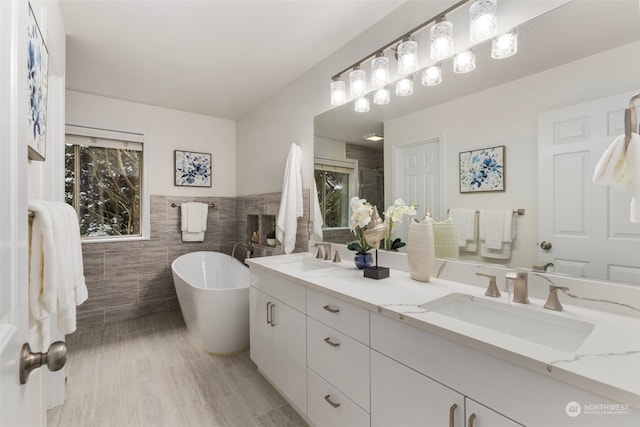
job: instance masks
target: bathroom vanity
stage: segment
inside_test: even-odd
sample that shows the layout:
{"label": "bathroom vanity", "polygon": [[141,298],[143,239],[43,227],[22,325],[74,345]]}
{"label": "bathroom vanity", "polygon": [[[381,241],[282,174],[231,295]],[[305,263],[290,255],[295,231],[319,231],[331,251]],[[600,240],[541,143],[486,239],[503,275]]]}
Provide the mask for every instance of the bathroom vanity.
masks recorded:
{"label": "bathroom vanity", "polygon": [[339,264],[314,259],[308,253],[249,259],[253,279],[250,291],[251,357],[261,372],[308,422],[316,426],[513,426],[640,426],[640,319],[566,304],[563,313],[543,309],[544,300],[532,298],[530,304],[514,304],[505,292],[500,298],[485,297],[485,287],[436,278],[426,283],[411,280],[408,273],[393,269],[388,280],[369,280],[347,260]]}

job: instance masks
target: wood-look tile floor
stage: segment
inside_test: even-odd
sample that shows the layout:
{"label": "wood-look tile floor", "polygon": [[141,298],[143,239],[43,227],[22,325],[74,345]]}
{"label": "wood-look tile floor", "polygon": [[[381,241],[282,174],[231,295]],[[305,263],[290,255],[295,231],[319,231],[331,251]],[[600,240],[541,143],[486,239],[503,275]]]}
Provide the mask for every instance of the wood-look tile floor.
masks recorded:
{"label": "wood-look tile floor", "polygon": [[201,350],[188,334],[180,312],[170,312],[122,322],[97,330],[81,331],[67,337],[69,356],[67,363],[67,390],[65,404],[48,412],[48,427],[99,426],[166,426],[170,427],[223,426],[253,427],[268,426],[308,426],[305,422],[263,377],[249,358],[249,351],[230,356],[212,356]]}

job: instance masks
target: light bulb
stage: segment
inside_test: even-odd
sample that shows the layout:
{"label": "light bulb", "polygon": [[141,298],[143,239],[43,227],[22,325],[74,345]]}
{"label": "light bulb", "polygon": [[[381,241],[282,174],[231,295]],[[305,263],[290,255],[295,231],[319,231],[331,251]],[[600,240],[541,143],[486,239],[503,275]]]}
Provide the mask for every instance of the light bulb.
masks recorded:
{"label": "light bulb", "polygon": [[390,80],[389,59],[382,54],[378,54],[371,62],[372,74],[371,76],[372,82],[371,81],[373,87],[382,87],[388,84]]}
{"label": "light bulb", "polygon": [[331,82],[331,104],[335,106],[343,105],[346,101],[346,86],[344,82],[336,79]]}
{"label": "light bulb", "polygon": [[365,97],[360,97],[355,100],[354,106],[354,110],[357,112],[368,112],[370,109],[370,104],[367,98]]}
{"label": "light bulb", "polygon": [[390,101],[390,94],[389,90],[385,88],[382,88],[377,90],[374,94],[374,98],[373,100],[374,104],[380,105],[384,105],[389,103]]}
{"label": "light bulb", "polygon": [[364,96],[366,92],[366,75],[365,71],[357,67],[351,71],[349,75],[350,79],[350,93],[352,97],[357,98]]}
{"label": "light bulb", "polygon": [[476,60],[474,52],[471,50],[458,53],[454,58],[454,73],[467,73],[475,69],[476,65]]}
{"label": "light bulb", "polygon": [[435,61],[439,61],[452,55],[454,50],[454,44],[452,36],[453,30],[453,24],[448,21],[442,21],[433,25],[430,31],[431,49],[431,58]]}
{"label": "light bulb", "polygon": [[412,73],[418,70],[417,42],[410,39],[408,39],[399,44],[397,49],[398,57],[398,73],[402,75],[407,75]]}
{"label": "light bulb", "polygon": [[491,57],[497,59],[502,59],[507,58],[513,55],[517,52],[518,42],[518,38],[517,29],[515,28],[510,31],[497,37],[492,40],[492,50]]}
{"label": "light bulb", "polygon": [[422,78],[422,84],[426,86],[434,86],[439,84],[442,80],[442,71],[440,65],[434,65],[427,68],[423,71]]}
{"label": "light bulb", "polygon": [[395,90],[396,95],[401,96],[408,96],[412,94],[413,92],[413,82],[411,76],[409,76],[399,80],[396,84],[396,92]]}
{"label": "light bulb", "polygon": [[495,36],[497,32],[497,18],[496,14],[497,6],[497,0],[475,0],[470,8],[470,40],[474,43],[483,41]]}

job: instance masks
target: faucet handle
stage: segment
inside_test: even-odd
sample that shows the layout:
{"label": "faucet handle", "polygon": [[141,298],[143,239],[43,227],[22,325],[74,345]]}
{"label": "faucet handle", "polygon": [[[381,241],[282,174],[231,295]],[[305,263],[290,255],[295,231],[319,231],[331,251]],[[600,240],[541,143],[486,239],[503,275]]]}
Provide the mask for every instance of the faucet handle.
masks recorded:
{"label": "faucet handle", "polygon": [[558,290],[561,290],[566,293],[570,288],[562,286],[549,285],[549,295],[544,307],[545,308],[556,311],[563,311],[563,307],[558,298],[557,293]]}
{"label": "faucet handle", "polygon": [[342,261],[339,253],[337,249],[336,249],[334,253],[333,262],[334,263],[340,263]]}
{"label": "faucet handle", "polygon": [[497,287],[496,281],[496,277],[497,276],[488,274],[480,273],[476,273],[477,276],[481,276],[486,277],[490,279],[488,288],[487,289],[485,293],[486,296],[496,297],[500,297],[500,292]]}

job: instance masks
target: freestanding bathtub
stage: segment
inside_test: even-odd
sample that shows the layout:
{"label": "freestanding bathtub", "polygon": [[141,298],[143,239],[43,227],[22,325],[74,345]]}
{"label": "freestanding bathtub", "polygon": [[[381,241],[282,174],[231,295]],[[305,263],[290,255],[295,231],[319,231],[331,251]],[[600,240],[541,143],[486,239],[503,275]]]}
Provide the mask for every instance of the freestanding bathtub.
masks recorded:
{"label": "freestanding bathtub", "polygon": [[249,286],[250,272],[240,261],[222,253],[200,251],[183,255],[175,259],[171,265],[174,283],[179,303],[187,329],[205,351],[216,354],[227,354],[239,352],[249,347]]}

